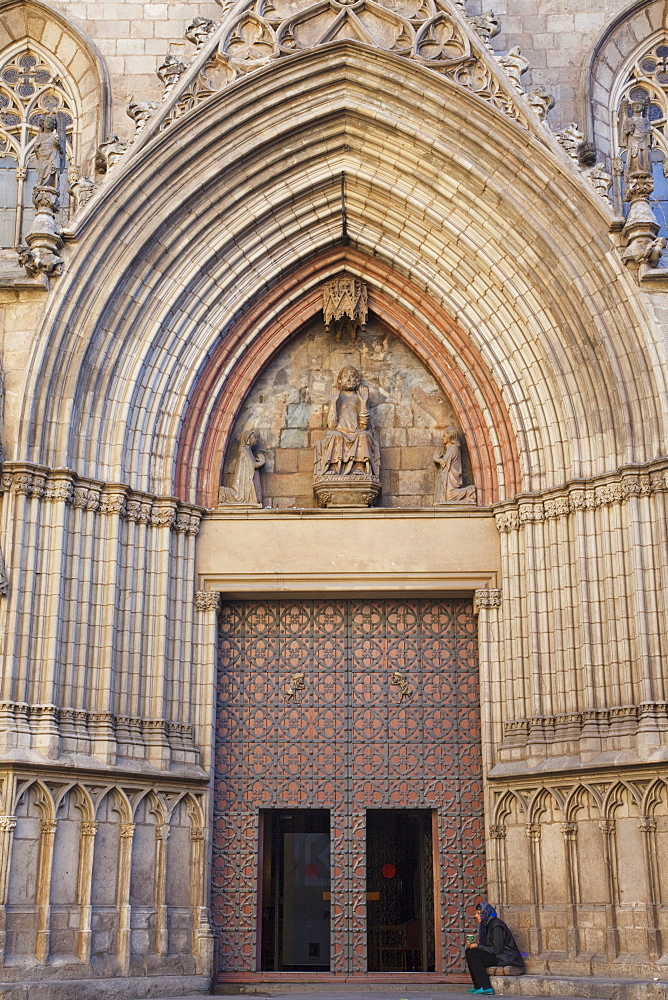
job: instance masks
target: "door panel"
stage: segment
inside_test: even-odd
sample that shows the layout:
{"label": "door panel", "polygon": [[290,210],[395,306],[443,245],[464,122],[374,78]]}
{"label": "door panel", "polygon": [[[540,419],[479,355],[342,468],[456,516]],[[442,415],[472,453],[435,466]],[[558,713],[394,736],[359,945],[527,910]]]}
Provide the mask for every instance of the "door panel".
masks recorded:
{"label": "door panel", "polygon": [[218,942],[218,967],[221,972],[253,972],[257,967],[258,817],[262,809],[330,809],[331,820],[331,969],[339,974],[367,971],[366,887],[366,809],[436,809],[441,922],[436,934],[436,969],[445,972],[461,972],[465,904],[484,890],[484,857],[476,621],[469,599],[373,599],[345,600],[224,601],[220,627],[212,907]]}

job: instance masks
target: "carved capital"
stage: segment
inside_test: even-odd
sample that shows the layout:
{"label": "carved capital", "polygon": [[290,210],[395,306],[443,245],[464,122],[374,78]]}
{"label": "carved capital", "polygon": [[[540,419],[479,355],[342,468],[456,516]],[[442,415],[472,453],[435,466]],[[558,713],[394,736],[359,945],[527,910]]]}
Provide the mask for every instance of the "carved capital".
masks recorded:
{"label": "carved capital", "polygon": [[203,828],[199,827],[191,827],[190,838],[192,842],[200,842],[204,840],[204,832]]}
{"label": "carved capital", "polygon": [[0,832],[4,833],[8,833],[14,830],[18,819],[14,816],[5,815],[0,817]]}
{"label": "carved capital", "polygon": [[575,841],[577,838],[577,823],[572,822],[561,824],[561,831],[564,837],[568,841]]}
{"label": "carved capital", "polygon": [[540,824],[535,823],[531,824],[527,824],[525,827],[525,834],[527,838],[534,842],[540,841],[541,837],[541,828]]}
{"label": "carved capital", "polygon": [[40,829],[43,836],[54,836],[57,828],[57,820],[42,820],[40,824]]}
{"label": "carved capital", "polygon": [[136,828],[136,825],[132,823],[121,823],[119,827],[119,835],[121,839],[132,839]]}
{"label": "carved capital", "polygon": [[195,591],[195,606],[197,611],[204,612],[212,612],[217,613],[220,607],[220,595],[217,591]]}
{"label": "carved capital", "polygon": [[615,830],[615,819],[608,819],[606,820],[599,820],[599,828],[601,832],[607,835],[611,835]]}
{"label": "carved capital", "polygon": [[95,821],[83,821],[80,828],[82,837],[94,837],[97,831],[99,823]]}
{"label": "carved capital", "polygon": [[493,839],[505,839],[507,833],[505,825],[493,825],[489,827],[489,836]]}
{"label": "carved capital", "polygon": [[518,512],[514,510],[498,512],[495,516],[497,527],[500,532],[508,532],[519,529],[520,523]]}
{"label": "carved capital", "polygon": [[647,833],[654,832],[657,827],[657,822],[656,818],[652,817],[641,817],[638,821],[638,826],[641,831]]}
{"label": "carved capital", "polygon": [[161,824],[156,824],[156,839],[159,841],[166,842],[169,838],[171,830],[169,824],[165,823]]}
{"label": "carved capital", "polygon": [[501,608],[501,590],[496,588],[479,589],[474,592],[474,612],[477,613],[482,608]]}

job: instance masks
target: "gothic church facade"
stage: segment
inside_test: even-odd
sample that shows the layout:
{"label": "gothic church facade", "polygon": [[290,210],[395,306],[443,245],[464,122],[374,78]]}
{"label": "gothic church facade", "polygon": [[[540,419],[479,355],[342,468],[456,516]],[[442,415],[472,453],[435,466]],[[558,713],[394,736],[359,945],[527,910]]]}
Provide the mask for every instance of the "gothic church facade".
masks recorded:
{"label": "gothic church facade", "polygon": [[668,639],[668,210],[668,3],[664,0],[561,0],[560,4],[509,0],[503,12],[482,0],[114,0],[0,0],[0,266],[2,405],[0,629],[0,984],[42,984],[43,996],[98,996],[178,993],[275,979],[463,982],[463,946],[476,899],[489,898],[516,930],[530,973],[664,978],[668,952]]}

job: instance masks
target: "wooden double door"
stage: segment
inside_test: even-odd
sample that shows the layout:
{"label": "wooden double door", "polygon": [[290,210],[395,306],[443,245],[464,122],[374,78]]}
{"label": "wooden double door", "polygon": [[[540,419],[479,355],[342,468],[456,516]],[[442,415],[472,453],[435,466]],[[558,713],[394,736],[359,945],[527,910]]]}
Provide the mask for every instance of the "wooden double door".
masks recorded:
{"label": "wooden double door", "polygon": [[[476,618],[467,598],[356,598],[223,601],[220,618],[212,898],[219,980],[233,979],[261,971],[325,971],[345,975],[388,969],[461,973],[463,935],[473,921],[467,908],[485,889]],[[418,823],[421,858],[410,886],[401,889],[405,903],[388,913],[386,931],[377,907],[386,883],[398,878],[399,868],[393,861],[414,837],[406,832],[411,822]],[[303,915],[306,910],[287,893],[305,892],[308,887],[319,924],[306,944],[315,953],[285,964],[283,941],[305,932],[284,927],[288,911]],[[411,891],[422,922],[418,928],[410,914]],[[390,924],[399,942],[391,958]],[[381,831],[395,829],[393,848]],[[325,915],[329,941],[323,945]],[[275,948],[266,938],[277,934]]]}

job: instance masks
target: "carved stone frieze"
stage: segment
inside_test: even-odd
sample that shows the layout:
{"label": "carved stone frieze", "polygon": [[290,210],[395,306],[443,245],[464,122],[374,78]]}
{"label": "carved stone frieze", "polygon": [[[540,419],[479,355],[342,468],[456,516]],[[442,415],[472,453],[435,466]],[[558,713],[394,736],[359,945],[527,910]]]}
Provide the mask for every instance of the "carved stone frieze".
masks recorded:
{"label": "carved stone frieze", "polygon": [[535,716],[530,718],[509,720],[503,724],[503,747],[525,747],[530,743],[542,743],[550,745],[557,741],[577,740],[587,735],[610,737],[636,736],[644,718],[655,722],[657,728],[661,729],[668,725],[668,702],[654,702],[641,705],[625,705],[607,709],[593,709],[550,716]]}
{"label": "carved stone frieze", "polygon": [[17,495],[46,499],[52,502],[62,502],[75,508],[108,515],[117,515],[128,521],[158,527],[167,527],[179,532],[191,535],[197,534],[201,517],[201,510],[171,498],[162,498],[133,491],[118,485],[105,486],[101,483],[81,478],[68,471],[58,470],[51,471],[39,466],[30,466],[25,463],[4,463],[2,481],[4,490]]}
{"label": "carved stone frieze", "polygon": [[658,465],[654,469],[651,465],[622,469],[616,476],[590,480],[585,483],[578,481],[565,484],[561,491],[521,497],[514,501],[500,505],[495,509],[495,518],[498,530],[502,532],[515,531],[528,524],[541,522],[553,518],[567,517],[576,512],[625,503],[635,497],[645,497],[668,491],[668,469]]}

